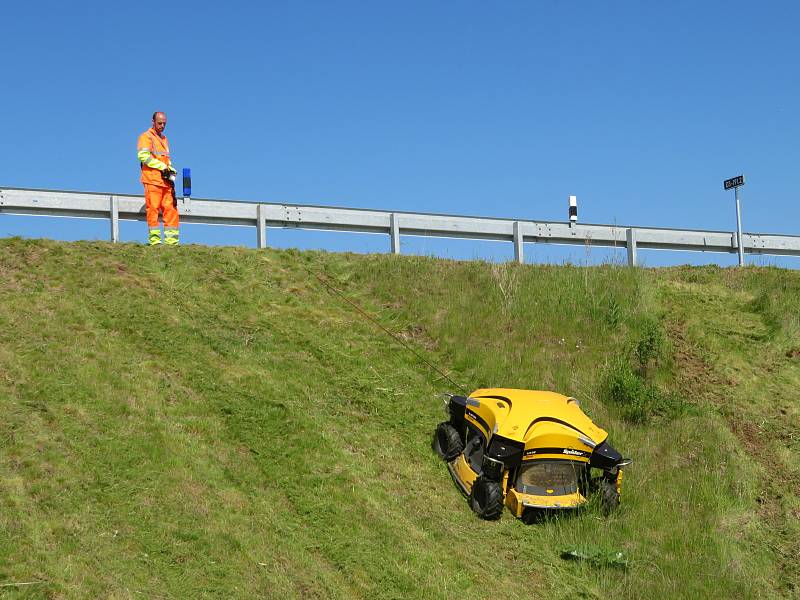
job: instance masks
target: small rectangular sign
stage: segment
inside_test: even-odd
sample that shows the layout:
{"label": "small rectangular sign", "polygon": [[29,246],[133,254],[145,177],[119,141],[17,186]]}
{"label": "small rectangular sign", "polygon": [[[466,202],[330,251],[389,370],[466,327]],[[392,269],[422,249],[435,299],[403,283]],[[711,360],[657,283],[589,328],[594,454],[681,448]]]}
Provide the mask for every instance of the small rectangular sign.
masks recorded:
{"label": "small rectangular sign", "polygon": [[745,183],[743,174],[738,176],[724,181],[724,189],[727,190],[743,185]]}

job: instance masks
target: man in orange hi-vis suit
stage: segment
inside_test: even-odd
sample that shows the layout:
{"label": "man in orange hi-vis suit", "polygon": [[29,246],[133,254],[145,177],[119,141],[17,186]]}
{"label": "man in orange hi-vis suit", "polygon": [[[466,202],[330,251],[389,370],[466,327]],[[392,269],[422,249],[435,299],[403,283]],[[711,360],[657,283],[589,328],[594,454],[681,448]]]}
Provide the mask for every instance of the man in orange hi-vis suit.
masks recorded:
{"label": "man in orange hi-vis suit", "polygon": [[137,153],[141,168],[141,181],[144,186],[146,209],[146,216],[149,232],[148,239],[149,245],[161,245],[161,232],[159,226],[159,212],[163,212],[164,234],[164,244],[176,246],[179,242],[179,217],[174,196],[174,189],[171,184],[170,177],[174,178],[176,171],[171,165],[168,140],[164,134],[167,118],[164,112],[155,112],[152,118],[152,127],[138,137]]}

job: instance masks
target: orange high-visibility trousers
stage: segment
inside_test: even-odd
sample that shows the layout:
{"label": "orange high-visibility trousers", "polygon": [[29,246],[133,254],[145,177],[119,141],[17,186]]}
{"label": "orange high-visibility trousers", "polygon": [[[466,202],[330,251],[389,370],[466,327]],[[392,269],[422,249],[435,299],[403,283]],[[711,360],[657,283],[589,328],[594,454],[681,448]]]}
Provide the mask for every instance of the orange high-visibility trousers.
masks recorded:
{"label": "orange high-visibility trousers", "polygon": [[177,209],[174,204],[174,199],[171,187],[144,184],[146,209],[146,217],[148,226],[151,230],[159,227],[159,212],[163,212],[163,222],[165,228],[177,229],[179,226],[179,215]]}

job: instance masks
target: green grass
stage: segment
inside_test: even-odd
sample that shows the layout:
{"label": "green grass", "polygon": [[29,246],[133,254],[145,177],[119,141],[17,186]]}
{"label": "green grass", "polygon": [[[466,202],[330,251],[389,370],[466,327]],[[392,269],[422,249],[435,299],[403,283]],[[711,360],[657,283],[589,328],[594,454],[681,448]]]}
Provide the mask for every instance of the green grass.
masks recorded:
{"label": "green grass", "polygon": [[[27,598],[487,598],[709,598],[790,597],[798,592],[798,446],[800,362],[800,279],[798,273],[769,268],[721,269],[711,267],[646,270],[615,267],[521,266],[402,257],[194,247],[168,248],[5,239],[0,248],[0,597]],[[467,390],[487,386],[551,389],[579,397],[585,410],[610,433],[611,444],[636,460],[625,472],[622,507],[608,518],[596,505],[577,515],[527,527],[507,514],[497,523],[476,519],[429,448],[432,430],[444,417],[440,392],[457,390],[320,284],[313,273],[321,273],[384,325],[399,334]],[[560,559],[560,550],[582,544],[627,556],[627,569]]]}

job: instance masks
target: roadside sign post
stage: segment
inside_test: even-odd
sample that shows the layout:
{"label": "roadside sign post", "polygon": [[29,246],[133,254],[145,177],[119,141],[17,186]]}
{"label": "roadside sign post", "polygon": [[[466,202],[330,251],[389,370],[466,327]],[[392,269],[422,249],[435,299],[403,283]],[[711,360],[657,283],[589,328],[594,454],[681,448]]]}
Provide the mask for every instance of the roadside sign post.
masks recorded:
{"label": "roadside sign post", "polygon": [[735,192],[736,215],[737,223],[737,242],[739,266],[744,266],[744,254],[742,240],[740,200],[739,189],[745,182],[743,174],[738,176],[724,181],[724,189],[727,190],[734,188]]}

